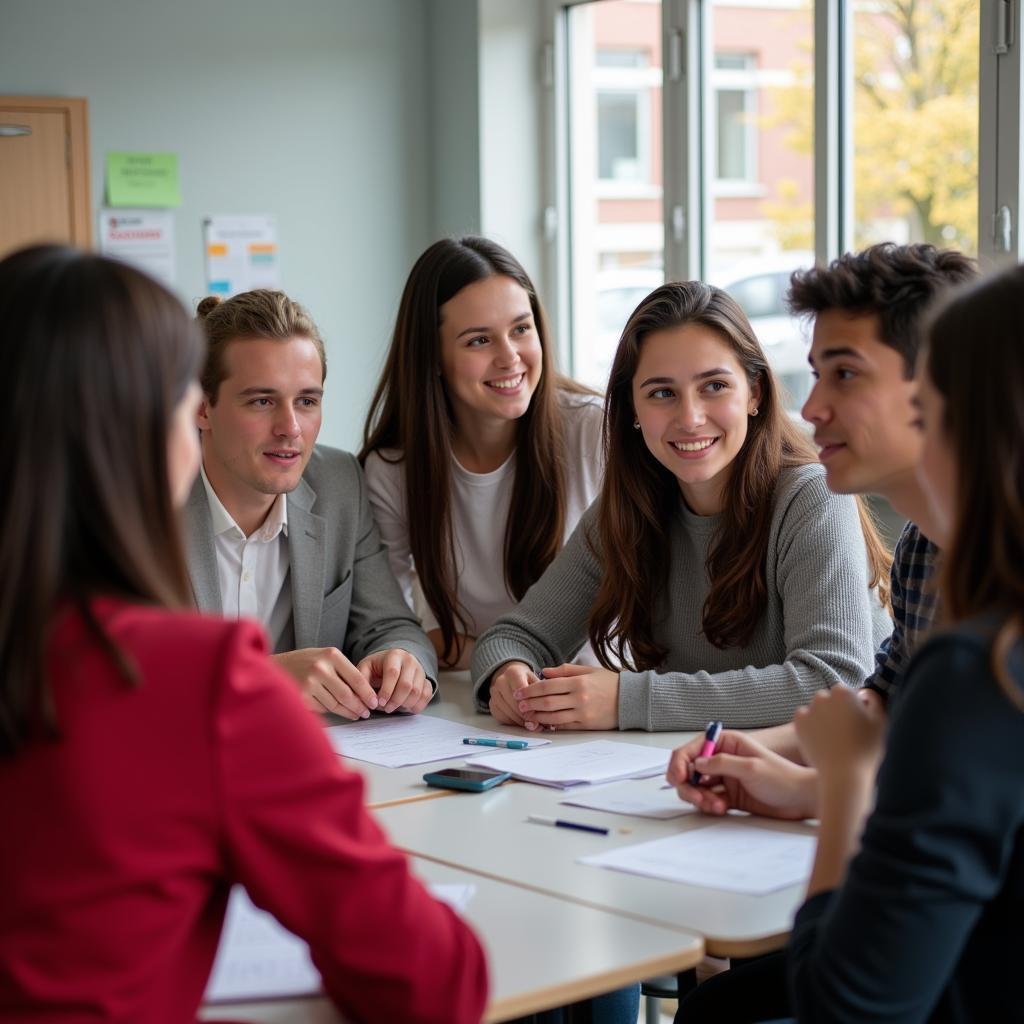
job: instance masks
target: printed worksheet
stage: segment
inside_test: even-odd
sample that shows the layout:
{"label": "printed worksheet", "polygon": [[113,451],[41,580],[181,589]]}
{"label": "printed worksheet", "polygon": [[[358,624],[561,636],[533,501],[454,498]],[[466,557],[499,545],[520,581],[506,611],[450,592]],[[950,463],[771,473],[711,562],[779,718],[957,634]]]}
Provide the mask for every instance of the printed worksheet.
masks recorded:
{"label": "printed worksheet", "polygon": [[[326,729],[328,738],[335,750],[344,757],[390,768],[396,768],[465,757],[477,748],[462,743],[464,738],[485,738],[526,742],[533,748],[549,744],[551,740],[484,730],[427,715],[410,715],[390,718],[373,718]],[[521,756],[528,751],[509,751],[514,756]]]}
{"label": "printed worksheet", "polygon": [[210,1002],[229,1002],[252,999],[301,996],[317,992],[320,988],[320,977],[310,958],[307,944],[286,929],[270,914],[254,906],[242,886],[234,886],[230,895],[224,927],[204,999]]}
{"label": "printed worksheet", "polygon": [[733,821],[729,821],[690,830],[673,836],[619,848],[605,853],[580,858],[580,863],[692,885],[754,895],[762,895],[803,882],[810,875],[817,838],[813,835],[775,831]]}
{"label": "printed worksheet", "polygon": [[[223,932],[204,998],[206,1002],[230,1002],[302,996],[320,991],[320,975],[311,961],[307,944],[279,924],[272,915],[254,906],[243,887],[236,886],[231,890]],[[464,911],[476,893],[475,884],[433,884],[427,886],[432,895],[458,912]]]}
{"label": "printed worksheet", "polygon": [[496,771],[510,771],[516,779],[562,788],[651,776],[665,773],[671,750],[610,740],[598,740],[576,744],[552,746],[545,749],[467,758],[467,764]]}

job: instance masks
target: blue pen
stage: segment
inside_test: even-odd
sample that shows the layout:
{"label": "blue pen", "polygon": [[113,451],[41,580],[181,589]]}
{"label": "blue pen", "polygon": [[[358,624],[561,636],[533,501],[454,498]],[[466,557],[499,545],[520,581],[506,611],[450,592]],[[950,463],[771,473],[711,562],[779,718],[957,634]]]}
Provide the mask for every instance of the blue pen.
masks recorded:
{"label": "blue pen", "polygon": [[[714,720],[707,725],[704,742],[699,757],[711,757],[715,752],[724,727],[722,721]],[[694,768],[690,778],[690,784],[697,787],[700,783],[701,772]]]}
{"label": "blue pen", "polygon": [[462,744],[522,750],[529,748],[529,742],[524,740],[508,740],[492,738],[465,737]]}

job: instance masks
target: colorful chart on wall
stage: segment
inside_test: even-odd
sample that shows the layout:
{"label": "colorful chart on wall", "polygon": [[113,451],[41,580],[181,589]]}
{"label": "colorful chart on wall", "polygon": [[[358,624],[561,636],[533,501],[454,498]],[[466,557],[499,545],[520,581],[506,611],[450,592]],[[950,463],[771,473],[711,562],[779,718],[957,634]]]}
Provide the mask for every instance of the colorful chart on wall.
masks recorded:
{"label": "colorful chart on wall", "polygon": [[259,215],[214,215],[204,219],[204,241],[206,265],[206,284],[208,292],[225,298],[235,294],[257,288],[280,288],[280,270],[275,221],[273,215]]}

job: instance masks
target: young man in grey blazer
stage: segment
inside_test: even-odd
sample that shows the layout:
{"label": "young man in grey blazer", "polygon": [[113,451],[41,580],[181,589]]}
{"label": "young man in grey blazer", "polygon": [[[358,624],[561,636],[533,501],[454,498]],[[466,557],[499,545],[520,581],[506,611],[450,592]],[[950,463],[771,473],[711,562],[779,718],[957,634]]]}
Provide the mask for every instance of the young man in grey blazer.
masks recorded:
{"label": "young man in grey blazer", "polygon": [[209,297],[199,304],[199,319],[209,345],[201,380],[204,396],[198,415],[204,463],[184,512],[186,554],[196,605],[205,611],[258,618],[268,630],[278,663],[299,681],[312,706],[352,719],[367,718],[372,710],[418,712],[426,706],[436,688],[436,656],[394,579],[368,503],[362,471],[352,454],[315,444],[321,424],[326,357],[318,329],[305,310],[282,293],[257,289],[221,302]]}

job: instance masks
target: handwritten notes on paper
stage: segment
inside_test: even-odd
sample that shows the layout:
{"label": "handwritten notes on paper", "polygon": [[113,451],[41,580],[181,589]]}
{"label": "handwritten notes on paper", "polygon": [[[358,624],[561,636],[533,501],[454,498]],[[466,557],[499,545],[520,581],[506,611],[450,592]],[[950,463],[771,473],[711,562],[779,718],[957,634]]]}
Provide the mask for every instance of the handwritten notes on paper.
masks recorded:
{"label": "handwritten notes on paper", "polygon": [[130,207],[163,208],[180,206],[181,198],[177,155],[173,153],[146,153],[117,151],[106,153],[106,166],[107,199],[109,207]]}
{"label": "handwritten notes on paper", "polygon": [[[328,728],[326,733],[334,749],[344,757],[390,768],[395,768],[466,757],[473,748],[462,743],[463,737],[483,737],[522,740],[527,737],[484,730],[427,715],[376,718]],[[530,737],[528,741],[531,748],[549,744],[549,740]],[[513,756],[522,756],[529,751],[514,751]]]}
{"label": "handwritten notes on paper", "polygon": [[652,776],[665,773],[671,752],[667,749],[607,740],[598,740],[577,744],[551,747],[543,750],[468,758],[467,764],[496,771],[510,771],[516,779],[561,788]]}
{"label": "handwritten notes on paper", "polygon": [[580,858],[579,863],[691,885],[753,895],[762,895],[803,882],[810,874],[817,837],[804,834],[774,831],[728,821],[655,840],[623,847],[597,855]]}

